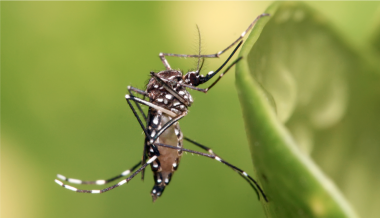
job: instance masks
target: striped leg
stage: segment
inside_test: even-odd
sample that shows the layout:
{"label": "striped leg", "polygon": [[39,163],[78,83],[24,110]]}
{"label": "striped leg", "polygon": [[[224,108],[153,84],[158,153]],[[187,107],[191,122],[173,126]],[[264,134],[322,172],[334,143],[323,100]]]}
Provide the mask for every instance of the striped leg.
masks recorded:
{"label": "striped leg", "polygon": [[103,185],[109,183],[118,179],[124,177],[128,175],[132,172],[139,166],[141,165],[141,161],[139,162],[131,168],[127,170],[116,176],[109,179],[104,180],[86,181],[81,180],[72,178],[68,178],[60,174],[57,174],[57,177],[62,180],[70,183],[77,184],[90,184]]}
{"label": "striped leg", "polygon": [[249,25],[249,26],[235,41],[223,50],[218,52],[214,54],[203,55],[197,54],[199,55],[178,54],[168,53],[160,53],[159,56],[162,62],[168,71],[169,70],[172,69],[171,68],[165,57],[166,56],[178,57],[193,58],[219,58],[221,54],[222,54],[232,47],[237,43],[242,40],[246,33],[250,31],[254,25],[260,18],[265,16],[269,16],[269,14],[264,13],[260,15]]}
{"label": "striped leg", "polygon": [[72,191],[83,193],[88,193],[97,194],[106,192],[125,184],[126,183],[130,181],[132,179],[139,173],[149,165],[155,160],[157,159],[157,156],[153,156],[153,157],[149,159],[146,163],[133,173],[132,175],[116,184],[107,188],[100,190],[84,190],[78,189],[72,186],[64,184],[64,183],[57,179],[55,181],[57,184],[63,187]]}
{"label": "striped leg", "polygon": [[168,115],[172,117],[176,117],[179,116],[175,113],[169,110],[162,107],[156,105],[150,102],[143,100],[132,95],[125,95],[126,100],[129,102],[129,100],[131,100],[138,103],[148,106],[157,110],[159,110]]}
{"label": "striped leg", "polygon": [[188,138],[189,137],[184,137],[185,140],[197,146],[213,155],[217,155],[212,151],[212,149],[199,143],[195,142],[195,141]]}
{"label": "striped leg", "polygon": [[[225,164],[237,172],[241,175],[246,178],[250,181],[254,183],[258,190],[264,198],[266,202],[268,202],[267,198],[265,194],[257,182],[249,175],[244,171],[237,167],[229,163],[221,158],[215,154],[208,154],[183,148],[167,145],[159,143],[153,143],[157,146],[160,146],[183,151],[196,154],[214,159],[220,162]],[[204,149],[211,150],[212,153],[212,150],[207,147],[202,145],[203,146],[198,146]],[[191,141],[187,138],[185,139],[191,142],[195,142],[191,140]],[[258,195],[259,200],[260,199],[260,195]],[[200,145],[198,142],[196,145]]]}
{"label": "striped leg", "polygon": [[[190,139],[186,137],[184,137],[185,140],[199,147],[204,150],[213,155],[218,156],[217,154],[212,151],[212,149],[199,143],[195,142],[195,141]],[[235,172],[239,173],[240,176],[247,181],[254,190],[256,193],[258,197],[259,195],[259,193],[256,187],[256,183],[252,182],[249,178],[239,171],[238,171],[233,168],[232,168]]]}
{"label": "striped leg", "polygon": [[[190,85],[185,84],[181,84],[181,86],[184,86],[191,89],[205,93],[207,93],[222,77],[235,65],[243,58],[241,57],[238,58],[228,66],[226,70],[221,74],[219,76],[209,87],[204,89],[205,88],[200,88]],[[205,78],[207,79],[206,82],[210,79],[217,73],[218,73],[219,69],[218,70],[214,72],[212,71],[209,72]],[[229,61],[228,59],[226,62]]]}
{"label": "striped leg", "polygon": [[[228,66],[226,70],[221,74],[219,76],[209,87],[205,89],[204,93],[206,93],[221,79],[230,69],[231,68],[238,62],[243,58],[241,57],[238,58],[232,63]],[[217,71],[213,72],[215,73],[209,74],[207,75],[210,75],[210,78],[215,75]]]}
{"label": "striped leg", "polygon": [[[215,71],[211,71],[205,76],[201,75],[200,79],[199,84],[194,84],[190,85],[183,83],[179,84],[182,86],[198,91],[205,93],[207,93],[224,75],[238,62],[243,58],[241,57],[237,58],[234,62],[230,64],[218,78],[207,88],[201,88],[195,87],[201,84],[205,83],[208,81],[214,76],[221,71],[233,56],[241,45],[242,45],[243,41],[241,41],[236,47],[224,63]],[[169,92],[184,104],[189,106],[189,102],[188,102],[181,96],[169,86],[165,83],[153,72],[151,72],[151,76],[155,78],[157,82],[158,82]]]}
{"label": "striped leg", "polygon": [[[146,98],[144,97],[149,97],[148,93],[145,92],[145,91],[138,89],[134,87],[128,86],[127,88],[128,90],[130,95],[133,96],[132,92],[134,92],[142,95],[144,96],[143,100],[144,99]],[[136,101],[135,104],[138,109],[144,118],[145,122],[147,119],[147,117],[144,112],[140,106]]]}
{"label": "striped leg", "polygon": [[[149,97],[148,93],[144,91],[134,87],[128,86],[127,88],[129,92],[130,96],[135,96],[131,93],[134,92],[140,94],[144,96],[143,101],[146,97],[150,98]],[[135,101],[134,100],[135,105],[138,109],[143,118],[144,118],[145,122],[147,122],[147,116],[142,109],[140,105]],[[146,147],[144,144],[142,159],[141,164],[145,164],[147,158],[146,151]],[[129,105],[133,112],[136,117],[138,116],[133,107],[127,99]],[[145,170],[144,168],[141,173],[141,179],[144,180]],[[140,118],[139,117],[137,118],[140,124],[141,124]],[[145,129],[144,132],[146,133]]]}

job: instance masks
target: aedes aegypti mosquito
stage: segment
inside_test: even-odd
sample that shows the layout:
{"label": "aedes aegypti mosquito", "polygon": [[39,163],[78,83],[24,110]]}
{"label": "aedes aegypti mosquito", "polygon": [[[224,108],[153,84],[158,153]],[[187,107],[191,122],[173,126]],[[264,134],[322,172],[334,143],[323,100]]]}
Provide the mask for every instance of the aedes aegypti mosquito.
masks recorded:
{"label": "aedes aegypti mosquito", "polygon": [[[269,15],[264,13],[258,16],[241,35],[241,36],[226,48],[218,53],[206,55],[199,54],[195,55],[160,53],[159,56],[166,69],[157,73],[153,72],[149,73],[151,77],[148,83],[145,91],[132,87],[128,87],[129,93],[125,97],[131,109],[138,121],[145,134],[144,150],[142,160],[130,169],[123,172],[117,176],[106,180],[84,181],[63,176],[59,174],[56,176],[61,180],[77,184],[92,184],[103,185],[128,175],[135,170],[137,170],[127,178],[114,185],[104,189],[98,190],[82,190],[65,184],[59,180],[55,180],[56,183],[65,188],[76,192],[87,193],[103,193],[118,187],[126,183],[136,176],[138,173],[142,172],[142,180],[144,177],[144,170],[149,164],[153,172],[155,184],[151,193],[154,202],[162,194],[166,186],[170,183],[172,175],[178,168],[180,159],[183,152],[188,152],[211,158],[225,164],[241,175],[254,189],[260,199],[260,193],[267,202],[268,200],[262,189],[256,181],[244,171],[229,163],[214,153],[211,149],[192,140],[184,136],[180,129],[178,121],[187,115],[188,109],[193,102],[192,97],[186,89],[187,88],[206,93],[227,73],[230,68],[243,58],[240,57],[233,61],[208,88],[204,89],[196,87],[212,79],[230,60],[242,43],[242,39],[260,18]],[[183,75],[181,71],[172,69],[165,57],[165,56],[198,58],[198,65],[196,71],[190,71]],[[204,62],[204,58],[217,58],[222,54],[235,45],[237,42],[238,44],[224,63],[216,71],[211,71],[204,77],[200,72]],[[209,153],[204,153],[183,148],[183,140],[190,142]],[[139,104],[145,105],[149,107],[148,114],[146,115]],[[143,99],[135,97],[133,93],[143,95]],[[141,113],[142,120],[137,112]],[[135,102],[135,107],[131,102]],[[146,125],[142,124],[145,120]],[[149,101],[144,100],[147,97]]]}

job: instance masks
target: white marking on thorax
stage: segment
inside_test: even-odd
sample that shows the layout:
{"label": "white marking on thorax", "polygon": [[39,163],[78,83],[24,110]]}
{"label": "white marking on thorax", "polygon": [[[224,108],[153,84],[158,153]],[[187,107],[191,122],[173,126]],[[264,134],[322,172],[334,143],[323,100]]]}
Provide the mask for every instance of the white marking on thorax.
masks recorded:
{"label": "white marking on thorax", "polygon": [[170,100],[174,97],[170,94],[166,94],[165,97]]}
{"label": "white marking on thorax", "polygon": [[158,125],[158,116],[155,116],[153,120],[153,123],[156,125]]}

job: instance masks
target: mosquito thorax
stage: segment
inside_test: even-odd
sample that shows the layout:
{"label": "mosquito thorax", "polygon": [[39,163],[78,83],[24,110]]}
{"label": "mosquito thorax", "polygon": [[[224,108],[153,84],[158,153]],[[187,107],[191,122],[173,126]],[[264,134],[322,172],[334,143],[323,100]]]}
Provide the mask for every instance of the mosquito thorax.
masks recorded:
{"label": "mosquito thorax", "polygon": [[[155,75],[161,79],[165,84],[171,88],[174,93],[169,92],[168,90],[153,77],[149,81],[147,87],[147,92],[149,95],[150,101],[154,104],[172,111],[177,114],[181,114],[186,111],[188,106],[190,106],[193,101],[192,97],[186,89],[185,87],[180,84],[184,83],[183,79],[182,72],[177,70],[164,70],[166,71],[161,71],[156,74]],[[174,96],[177,95],[178,97]]]}

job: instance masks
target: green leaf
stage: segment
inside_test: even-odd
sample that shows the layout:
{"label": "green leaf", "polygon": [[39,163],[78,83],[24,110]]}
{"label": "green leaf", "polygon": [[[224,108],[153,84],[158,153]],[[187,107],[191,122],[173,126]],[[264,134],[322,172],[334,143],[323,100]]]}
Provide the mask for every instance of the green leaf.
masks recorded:
{"label": "green leaf", "polygon": [[372,44],[373,46],[376,50],[376,51],[380,53],[380,20],[377,25],[377,27],[374,31],[374,32],[373,36],[371,40],[372,40]]}
{"label": "green leaf", "polygon": [[269,203],[261,200],[268,217],[356,217],[356,214],[335,186],[309,155],[320,141],[317,134],[342,124],[351,104],[349,92],[351,76],[361,63],[344,42],[329,26],[325,19],[301,3],[275,3],[266,12],[272,16],[262,18],[256,25],[243,47],[240,55],[244,59],[237,64],[236,82],[244,118],[253,161],[257,171],[258,179],[269,199]]}

